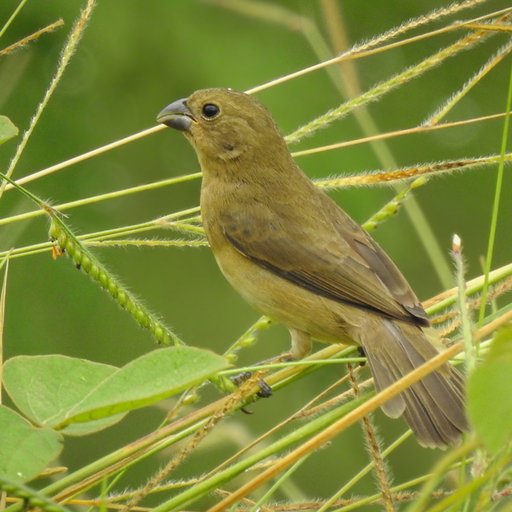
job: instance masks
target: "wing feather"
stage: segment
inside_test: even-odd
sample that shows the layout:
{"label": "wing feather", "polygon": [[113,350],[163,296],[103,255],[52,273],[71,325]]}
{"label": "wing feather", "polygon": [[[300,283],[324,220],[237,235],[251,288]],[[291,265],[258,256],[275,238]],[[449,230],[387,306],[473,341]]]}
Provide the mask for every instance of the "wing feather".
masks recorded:
{"label": "wing feather", "polygon": [[[251,207],[251,218],[240,213],[223,215],[221,222],[222,230],[226,238],[234,248],[246,257],[277,275],[326,298],[372,312],[387,318],[425,326],[429,324],[428,317],[403,276],[383,250],[349,217],[334,203],[335,209],[330,208],[331,217],[322,221],[300,218],[300,213],[289,212],[285,205],[269,214],[262,203],[260,208]],[[331,201],[329,197],[322,194],[327,200]]]}

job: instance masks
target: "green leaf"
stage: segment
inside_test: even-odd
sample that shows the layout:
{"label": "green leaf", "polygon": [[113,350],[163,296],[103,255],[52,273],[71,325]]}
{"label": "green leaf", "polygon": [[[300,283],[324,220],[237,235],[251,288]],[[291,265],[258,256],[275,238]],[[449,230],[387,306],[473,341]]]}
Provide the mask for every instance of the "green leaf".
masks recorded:
{"label": "green leaf", "polygon": [[16,482],[26,482],[37,476],[53,460],[59,455],[62,449],[62,436],[53,430],[44,428],[36,428],[18,414],[5,406],[0,406],[0,478],[4,476]]}
{"label": "green leaf", "polygon": [[58,429],[64,429],[63,433],[76,434],[88,433],[87,425],[113,420],[118,421],[120,414],[152,404],[202,382],[229,365],[226,359],[211,352],[188,347],[170,347],[154,351],[139,358],[120,369],[87,361],[57,355],[32,357],[22,356],[10,359],[4,366],[4,380],[6,389],[15,403],[22,411],[39,424]]}
{"label": "green leaf", "polygon": [[17,135],[19,131],[17,127],[12,123],[8,117],[0,115],[0,144]]}
{"label": "green leaf", "polygon": [[512,326],[508,325],[498,330],[493,340],[486,358],[486,363],[495,362],[503,362],[512,363]]}
{"label": "green leaf", "polygon": [[[65,418],[68,411],[81,401],[96,387],[117,371],[115,367],[60,355],[50,355],[46,356],[21,356],[10,359],[4,365],[4,386],[18,409],[37,425],[54,428]],[[81,425],[72,425],[61,432],[70,435],[85,435],[105,428],[121,420],[124,414]]]}
{"label": "green leaf", "polygon": [[489,354],[485,362],[471,374],[468,383],[468,414],[474,429],[484,442],[491,453],[495,453],[503,447],[505,443],[512,439],[512,394],[510,390],[510,380],[512,373],[512,329],[507,328],[500,331],[493,341]]}
{"label": "green leaf", "polygon": [[130,363],[108,378],[72,409],[59,427],[65,426],[70,423],[90,421],[153,404],[181,391],[198,384],[229,366],[226,359],[211,352],[189,347],[177,346],[157,350],[143,356]]}

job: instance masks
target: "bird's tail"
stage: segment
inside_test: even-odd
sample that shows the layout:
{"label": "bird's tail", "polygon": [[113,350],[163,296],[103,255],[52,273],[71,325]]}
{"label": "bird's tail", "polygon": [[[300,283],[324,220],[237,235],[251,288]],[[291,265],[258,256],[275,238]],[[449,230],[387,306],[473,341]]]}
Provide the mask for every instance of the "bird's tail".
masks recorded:
{"label": "bird's tail", "polygon": [[[403,414],[405,419],[422,446],[433,448],[444,448],[460,443],[463,432],[469,431],[469,427],[464,408],[464,379],[460,372],[447,362],[442,366],[381,406],[384,413],[394,418]],[[422,330],[417,326],[378,319],[379,328],[366,329],[360,342],[367,356],[372,372],[377,390],[382,390],[438,354],[437,349],[431,344]]]}

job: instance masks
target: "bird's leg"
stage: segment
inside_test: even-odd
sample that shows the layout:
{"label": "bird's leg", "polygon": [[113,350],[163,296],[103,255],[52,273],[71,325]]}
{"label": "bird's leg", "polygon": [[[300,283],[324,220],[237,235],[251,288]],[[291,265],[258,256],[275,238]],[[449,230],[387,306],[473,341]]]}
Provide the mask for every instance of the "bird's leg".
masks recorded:
{"label": "bird's leg", "polygon": [[[239,387],[245,382],[252,376],[254,372],[249,371],[245,371],[238,374],[234,375],[229,378],[233,383]],[[273,392],[271,388],[264,380],[265,379],[260,379],[259,382],[260,387],[260,391],[256,393],[259,397],[263,398],[267,398],[272,396]],[[258,363],[260,365],[273,360],[268,360]]]}
{"label": "bird's leg", "polygon": [[[286,353],[281,355],[276,358],[272,358],[261,361],[253,366],[258,366],[268,364],[277,364],[283,362],[288,362],[294,359],[292,353]],[[249,379],[254,373],[250,371],[246,371],[229,377],[229,378],[235,385],[239,386]],[[261,390],[256,393],[259,397],[267,398],[273,395],[272,389],[262,378],[259,382]]]}
{"label": "bird's leg", "polygon": [[[302,359],[311,353],[312,347],[312,342],[311,337],[308,333],[296,329],[290,328],[291,339],[292,345],[290,353],[286,353],[276,358],[268,359],[258,363],[255,366],[263,365],[269,363],[289,362],[289,361]],[[242,372],[230,377],[230,380],[238,386],[239,386],[251,377],[254,372]],[[271,388],[262,378],[259,383],[261,390],[256,394],[263,398],[270,397],[273,393]]]}
{"label": "bird's leg", "polygon": [[[228,378],[236,385],[239,386],[249,379],[254,373],[250,371],[245,371],[238,374],[234,375]],[[273,392],[270,386],[262,378],[259,382],[260,387],[260,391],[256,393],[259,397],[263,398],[267,398],[272,396]],[[282,356],[276,358],[271,358],[260,362],[255,364],[254,366],[258,366],[263,365],[269,363],[275,364],[276,363],[283,362]]]}
{"label": "bird's leg", "polygon": [[293,328],[288,328],[291,335],[291,355],[294,360],[300,360],[306,357],[311,353],[312,349],[312,342],[310,334]]}

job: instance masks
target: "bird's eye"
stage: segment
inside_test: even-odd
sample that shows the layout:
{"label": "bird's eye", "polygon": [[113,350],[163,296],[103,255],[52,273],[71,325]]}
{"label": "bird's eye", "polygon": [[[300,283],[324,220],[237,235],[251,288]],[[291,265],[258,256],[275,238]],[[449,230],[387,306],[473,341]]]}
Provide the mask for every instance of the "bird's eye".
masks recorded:
{"label": "bird's eye", "polygon": [[202,113],[205,118],[211,119],[215,117],[219,114],[220,110],[218,106],[214,104],[209,103],[209,104],[204,105],[202,109]]}

